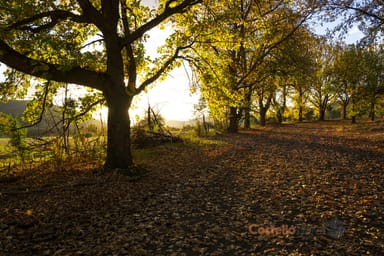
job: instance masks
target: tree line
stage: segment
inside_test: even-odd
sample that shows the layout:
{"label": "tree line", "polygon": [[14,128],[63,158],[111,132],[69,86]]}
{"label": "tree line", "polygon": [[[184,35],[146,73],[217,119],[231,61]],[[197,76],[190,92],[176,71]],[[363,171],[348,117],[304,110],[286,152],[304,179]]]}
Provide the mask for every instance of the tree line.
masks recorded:
{"label": "tree line", "polygon": [[[383,33],[383,15],[380,1],[323,0],[297,1],[275,0],[271,1],[235,0],[225,1],[203,0],[161,0],[152,2],[136,0],[78,0],[74,1],[0,0],[0,61],[8,67],[4,74],[6,78],[0,85],[1,96],[5,100],[26,95],[28,88],[32,86],[36,88],[35,104],[30,119],[38,120],[47,105],[51,104],[53,96],[70,83],[90,88],[91,94],[84,97],[85,110],[103,102],[108,108],[108,131],[105,170],[118,169],[126,170],[135,169],[131,152],[131,131],[128,111],[134,98],[155,81],[164,78],[169,71],[187,61],[193,70],[192,86],[199,89],[212,114],[218,121],[227,122],[228,130],[237,131],[240,118],[244,118],[245,127],[249,126],[251,116],[257,111],[261,124],[265,124],[268,111],[274,110],[278,119],[283,120],[290,102],[294,102],[298,112],[298,119],[302,119],[308,102],[318,109],[320,119],[324,117],[324,110],[334,101],[342,105],[344,115],[353,118],[367,110],[373,119],[381,100],[381,79],[376,72],[380,67],[381,45],[373,44]],[[338,29],[347,31],[356,22],[366,34],[365,43],[358,46],[348,46],[328,43],[325,39],[315,36],[309,28],[309,22],[335,21],[339,17],[344,17]],[[159,57],[146,55],[145,41],[157,39],[150,38],[148,33],[153,27],[172,26],[173,32],[159,52]],[[364,109],[369,104],[369,110]]]}
{"label": "tree line", "polygon": [[[377,115],[384,116],[384,53],[383,45],[377,44],[366,46],[355,44],[347,44],[340,42],[329,42],[325,37],[312,34],[309,30],[303,30],[297,33],[275,49],[275,53],[268,56],[257,71],[263,74],[261,80],[253,81],[247,86],[244,82],[237,86],[233,86],[233,83],[219,83],[225,79],[230,79],[231,73],[227,72],[218,73],[218,64],[213,51],[212,63],[203,63],[200,67],[196,67],[197,77],[197,85],[202,93],[200,104],[203,102],[215,123],[231,132],[236,132],[241,124],[248,130],[252,120],[256,120],[261,125],[265,127],[268,115],[276,122],[281,123],[285,120],[294,121],[302,121],[307,119],[324,121],[327,113],[332,118],[351,119],[354,124],[357,117],[369,117],[373,122]],[[226,64],[229,71],[233,66]]]}
{"label": "tree line", "polygon": [[[185,29],[206,30],[197,37],[198,44],[192,47],[193,51],[187,58],[196,74],[194,83],[199,89],[211,115],[215,122],[231,132],[237,132],[240,119],[245,128],[250,128],[251,116],[256,117],[261,125],[266,125],[267,113],[281,123],[286,117],[302,121],[306,113],[311,112],[311,116],[324,121],[327,110],[339,108],[343,119],[351,118],[354,123],[357,116],[368,115],[373,121],[378,113],[383,114],[383,45],[371,40],[349,45],[340,40],[332,40],[324,36],[318,36],[311,29],[307,21],[315,12],[310,8],[305,8],[299,3],[292,4],[285,1],[275,1],[255,4],[251,1],[236,1],[232,4],[222,4],[206,6],[207,10],[200,9],[201,14],[193,17],[210,16],[205,22],[191,20]],[[208,26],[215,21],[216,26]]]}

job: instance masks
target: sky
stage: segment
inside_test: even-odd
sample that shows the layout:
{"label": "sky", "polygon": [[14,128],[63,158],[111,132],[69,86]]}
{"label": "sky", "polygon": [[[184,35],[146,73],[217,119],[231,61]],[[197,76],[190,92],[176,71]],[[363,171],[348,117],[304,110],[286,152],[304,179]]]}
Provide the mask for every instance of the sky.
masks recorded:
{"label": "sky", "polygon": [[[189,68],[185,66],[180,67],[175,69],[169,73],[165,81],[155,83],[149,87],[147,91],[140,94],[134,104],[134,108],[131,112],[131,116],[141,115],[147,108],[149,103],[155,110],[159,111],[163,117],[168,120],[186,121],[192,119],[194,106],[193,105],[197,103],[199,98],[198,94],[192,94],[190,88],[190,82],[188,78],[191,76]],[[149,34],[150,37],[147,41],[145,46],[147,50],[147,54],[154,58],[157,54],[156,49],[165,43],[165,39],[173,32],[169,29],[160,30],[159,28],[154,28]]]}

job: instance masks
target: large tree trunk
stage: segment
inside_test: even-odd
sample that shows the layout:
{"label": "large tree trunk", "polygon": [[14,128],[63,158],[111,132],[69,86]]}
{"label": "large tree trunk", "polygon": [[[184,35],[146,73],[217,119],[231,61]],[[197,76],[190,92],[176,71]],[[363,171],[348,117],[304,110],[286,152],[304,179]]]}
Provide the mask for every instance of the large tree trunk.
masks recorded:
{"label": "large tree trunk", "polygon": [[325,109],[322,105],[319,110],[319,121],[324,121],[325,119],[326,107]]}
{"label": "large tree trunk", "polygon": [[239,122],[239,118],[238,109],[235,107],[230,107],[230,112],[229,121],[228,132],[233,133],[237,133],[238,131]]}
{"label": "large tree trunk", "polygon": [[325,120],[325,116],[328,105],[329,99],[329,97],[327,93],[325,96],[324,94],[324,98],[320,98],[319,111],[319,119],[320,121],[324,121]]}
{"label": "large tree trunk", "polygon": [[107,99],[108,109],[109,109],[108,116],[108,128],[107,149],[107,153],[105,165],[105,170],[117,169],[120,170],[129,170],[134,166],[133,162],[131,150],[130,125],[130,120],[128,111],[132,100],[132,98],[115,94],[115,96],[111,99]]}
{"label": "large tree trunk", "polygon": [[266,117],[267,113],[272,101],[273,95],[271,92],[267,99],[265,104],[263,104],[263,97],[259,97],[259,104],[260,114],[259,112],[260,118],[260,125],[262,126],[266,126]]}

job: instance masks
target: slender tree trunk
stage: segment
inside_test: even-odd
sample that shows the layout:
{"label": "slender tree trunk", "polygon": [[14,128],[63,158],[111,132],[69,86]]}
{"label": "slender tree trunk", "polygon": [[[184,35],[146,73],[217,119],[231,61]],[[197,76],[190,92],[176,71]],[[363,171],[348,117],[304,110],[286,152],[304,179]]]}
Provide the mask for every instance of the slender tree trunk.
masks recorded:
{"label": "slender tree trunk", "polygon": [[107,98],[107,102],[109,110],[108,115],[108,126],[107,149],[107,155],[105,165],[105,170],[116,169],[125,170],[129,170],[134,166],[133,162],[131,150],[130,125],[130,120],[128,111],[133,97],[125,96],[117,93],[111,98]]}
{"label": "slender tree trunk", "polygon": [[347,120],[347,103],[345,102],[343,102],[343,107],[342,105],[343,109],[343,115],[342,116],[343,120]]}
{"label": "slender tree trunk", "polygon": [[253,90],[249,89],[246,94],[245,97],[245,101],[246,107],[244,109],[244,128],[246,129],[250,129],[251,125],[251,116],[250,114],[251,110],[251,105],[252,91]]}
{"label": "slender tree trunk", "polygon": [[353,123],[351,124],[356,124],[356,119],[355,108],[355,104],[353,98],[352,101],[352,110],[353,114],[351,122]]}
{"label": "slender tree trunk", "polygon": [[205,136],[207,136],[209,131],[209,129],[208,125],[206,121],[205,114],[202,114],[203,128],[204,128]]}
{"label": "slender tree trunk", "polygon": [[282,94],[283,99],[282,106],[279,106],[278,109],[277,115],[278,121],[281,125],[282,124],[284,115],[286,108],[286,103],[287,91],[287,87],[286,84],[283,88],[283,96]]}
{"label": "slender tree trunk", "polygon": [[303,121],[303,94],[304,96],[303,88],[301,87],[299,87],[299,95],[298,102],[299,106],[298,113],[298,121],[301,122]]}
{"label": "slender tree trunk", "polygon": [[245,109],[244,118],[244,129],[250,129],[251,124],[250,119],[251,115],[250,117],[250,113],[249,109]]}
{"label": "slender tree trunk", "polygon": [[238,110],[236,107],[230,107],[230,111],[229,122],[228,132],[232,133],[236,133],[238,132],[239,120],[238,115],[239,117]]}
{"label": "slender tree trunk", "polygon": [[371,102],[370,107],[369,116],[371,119],[371,121],[375,121],[375,102]]}
{"label": "slender tree trunk", "polygon": [[303,108],[301,104],[300,103],[298,114],[298,121],[301,122],[303,121]]}
{"label": "slender tree trunk", "polygon": [[260,125],[262,126],[266,126],[266,118],[267,108],[265,107],[261,107],[260,110]]}
{"label": "slender tree trunk", "polygon": [[319,121],[324,121],[325,119],[326,106],[327,106],[326,100],[325,98],[323,102],[323,100],[320,101],[319,112]]}
{"label": "slender tree trunk", "polygon": [[154,126],[152,122],[151,111],[151,107],[148,103],[147,114],[147,122],[148,128],[151,132],[152,131],[154,130]]}
{"label": "slender tree trunk", "polygon": [[283,117],[282,110],[279,108],[276,115],[279,125],[280,123],[281,125],[283,121]]}
{"label": "slender tree trunk", "polygon": [[319,121],[324,121],[325,120],[325,116],[326,108],[325,110],[322,106],[320,109],[319,117]]}

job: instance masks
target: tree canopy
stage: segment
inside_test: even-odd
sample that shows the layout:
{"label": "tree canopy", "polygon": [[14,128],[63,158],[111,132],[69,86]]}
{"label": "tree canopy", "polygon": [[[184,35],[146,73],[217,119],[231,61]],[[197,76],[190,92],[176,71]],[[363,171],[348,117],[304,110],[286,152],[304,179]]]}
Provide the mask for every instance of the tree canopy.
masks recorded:
{"label": "tree canopy", "polygon": [[[182,50],[188,47],[188,43],[174,34],[174,48],[165,48],[160,59],[151,59],[146,56],[143,44],[147,38],[148,31],[164,22],[170,22],[173,15],[187,11],[190,7],[198,4],[200,0],[190,0],[178,1],[172,0],[160,1],[156,9],[144,5],[139,1],[104,0],[98,1],[83,0],[73,1],[34,1],[1,1],[0,48],[0,61],[24,75],[7,76],[10,81],[2,84],[2,91],[14,90],[14,86],[19,86],[14,78],[27,75],[63,83],[71,83],[92,88],[102,92],[109,110],[108,121],[108,146],[106,168],[128,169],[133,165],[130,148],[130,121],[127,113],[133,98],[170,69]],[[30,83],[23,83],[26,88]]]}

